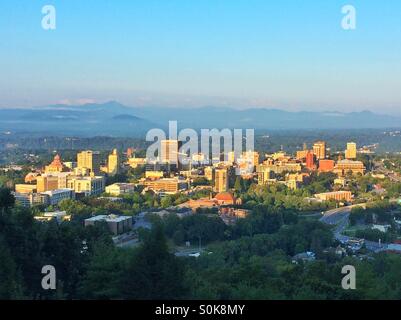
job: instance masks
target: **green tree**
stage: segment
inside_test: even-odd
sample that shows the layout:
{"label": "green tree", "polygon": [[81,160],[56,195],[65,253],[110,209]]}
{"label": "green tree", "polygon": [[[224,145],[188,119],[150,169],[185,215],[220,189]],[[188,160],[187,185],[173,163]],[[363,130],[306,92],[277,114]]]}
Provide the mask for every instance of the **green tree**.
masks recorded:
{"label": "green tree", "polygon": [[161,225],[155,225],[141,247],[134,251],[128,262],[123,274],[121,281],[121,297],[127,299],[176,299],[182,297],[184,293],[183,278],[183,266],[176,257],[168,252],[166,240]]}

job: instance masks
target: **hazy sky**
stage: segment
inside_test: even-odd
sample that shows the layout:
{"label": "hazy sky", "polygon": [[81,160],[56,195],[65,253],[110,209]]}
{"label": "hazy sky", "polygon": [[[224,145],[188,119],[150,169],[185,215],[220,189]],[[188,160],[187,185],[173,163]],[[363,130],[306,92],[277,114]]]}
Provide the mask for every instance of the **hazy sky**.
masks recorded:
{"label": "hazy sky", "polygon": [[[81,0],[47,1],[25,0],[18,1],[2,0],[0,6],[0,107],[31,106],[58,103],[82,103],[93,101],[117,100],[125,104],[147,106],[157,105],[176,106],[227,105],[237,107],[271,107],[289,110],[335,110],[344,111],[371,110],[382,113],[401,114],[401,0],[321,0],[135,0],[129,1]],[[341,28],[341,7],[346,4],[353,4],[357,11],[357,30],[346,31]],[[57,30],[46,31],[41,28],[42,5],[53,4],[57,11]]]}

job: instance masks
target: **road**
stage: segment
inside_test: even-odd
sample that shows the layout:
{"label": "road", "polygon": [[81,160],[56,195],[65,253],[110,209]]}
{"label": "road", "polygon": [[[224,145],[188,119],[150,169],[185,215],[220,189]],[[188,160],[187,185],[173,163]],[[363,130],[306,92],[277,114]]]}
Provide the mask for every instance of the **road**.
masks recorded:
{"label": "road", "polygon": [[[366,206],[363,204],[358,204],[356,205],[348,206],[326,211],[320,221],[327,224],[336,226],[333,232],[335,239],[341,242],[341,243],[345,243],[350,240],[362,240],[360,239],[354,238],[347,236],[343,235],[342,233],[348,225],[349,221],[349,216],[352,208],[359,206]],[[364,240],[365,246],[369,251],[378,252],[388,250],[389,244],[370,241]]]}
{"label": "road", "polygon": [[379,173],[381,173],[389,177],[389,179],[393,182],[401,182],[401,177],[393,171],[386,169],[382,161],[375,161],[373,162],[375,171],[376,171]]}

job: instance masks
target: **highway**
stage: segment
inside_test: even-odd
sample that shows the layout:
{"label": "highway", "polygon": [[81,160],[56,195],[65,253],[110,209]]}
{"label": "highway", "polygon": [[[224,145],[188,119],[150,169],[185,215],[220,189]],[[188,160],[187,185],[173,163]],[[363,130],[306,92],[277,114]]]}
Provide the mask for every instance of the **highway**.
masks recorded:
{"label": "highway", "polygon": [[393,171],[389,170],[385,168],[383,162],[379,161],[375,161],[373,162],[375,170],[376,171],[385,175],[393,182],[401,182],[401,178],[398,174]]}
{"label": "highway", "polygon": [[[355,207],[360,206],[364,207],[366,204],[358,204],[355,205],[338,208],[332,210],[326,211],[320,219],[320,221],[327,224],[336,226],[333,231],[334,236],[336,240],[340,241],[341,243],[345,243],[350,240],[362,240],[360,239],[352,238],[348,236],[343,235],[342,233],[348,225],[349,221],[349,217],[351,210]],[[369,251],[378,252],[383,251],[388,249],[389,244],[370,241],[364,240],[365,246]]]}

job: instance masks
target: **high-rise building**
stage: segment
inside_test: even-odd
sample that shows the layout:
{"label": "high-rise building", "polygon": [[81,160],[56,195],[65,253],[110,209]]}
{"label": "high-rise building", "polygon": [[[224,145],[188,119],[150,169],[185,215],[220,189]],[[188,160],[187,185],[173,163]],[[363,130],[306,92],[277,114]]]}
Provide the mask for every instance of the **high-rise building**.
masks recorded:
{"label": "high-rise building", "polygon": [[243,158],[247,159],[251,162],[253,166],[257,166],[259,163],[259,153],[255,151],[245,151],[247,152],[243,152],[242,157]]}
{"label": "high-rise building", "polygon": [[100,154],[101,153],[88,150],[87,151],[83,151],[77,154],[77,168],[81,170],[85,171],[85,169],[90,171],[91,173],[98,174],[100,171]]}
{"label": "high-rise building", "polygon": [[126,154],[128,159],[132,158],[134,154],[134,149],[132,148],[127,148]]}
{"label": "high-rise building", "polygon": [[274,173],[267,165],[263,164],[259,165],[258,165],[256,169],[258,177],[258,183],[259,185],[263,185],[267,184],[270,180],[274,178]]}
{"label": "high-rise building", "polygon": [[235,153],[234,151],[230,151],[229,153],[228,151],[227,158],[227,163],[228,161],[231,165],[235,163],[236,162],[236,158]]}
{"label": "high-rise building", "polygon": [[161,148],[160,161],[163,163],[178,164],[179,149],[179,145],[178,140],[162,140],[161,143]]}
{"label": "high-rise building", "polygon": [[215,171],[215,187],[214,187],[216,192],[227,192],[229,188],[229,184],[228,169],[226,168],[217,168]]}
{"label": "high-rise building", "polygon": [[296,158],[297,160],[301,160],[306,159],[307,154],[311,151],[309,150],[300,150],[302,151],[297,151],[296,154]]}
{"label": "high-rise building", "polygon": [[43,175],[37,178],[37,192],[39,193],[49,191],[51,191],[59,188],[59,179],[57,176]]}
{"label": "high-rise building", "polygon": [[205,178],[209,181],[215,180],[214,179],[215,170],[212,166],[208,166],[204,168],[204,172]]}
{"label": "high-rise building", "polygon": [[306,156],[306,166],[309,170],[313,170],[315,167],[315,156],[312,152],[308,152]]}
{"label": "high-rise building", "polygon": [[352,142],[348,142],[347,145],[347,149],[345,151],[345,158],[351,160],[352,160],[356,159],[357,155],[357,147],[356,143]]}
{"label": "high-rise building", "polygon": [[322,141],[317,141],[319,142],[315,142],[313,146],[313,152],[318,160],[327,158],[326,157],[326,142]]}
{"label": "high-rise building", "polygon": [[83,193],[87,196],[94,195],[98,195],[105,191],[105,180],[103,176],[92,176],[90,177],[73,177],[67,181],[67,187],[74,190],[76,194],[77,193]]}
{"label": "high-rise building", "polygon": [[112,176],[118,174],[119,170],[119,158],[118,154],[117,149],[114,149],[112,153],[108,156],[108,166],[107,168],[108,174]]}

